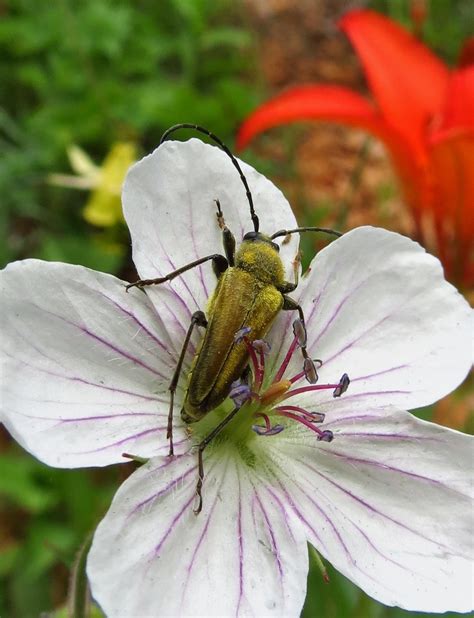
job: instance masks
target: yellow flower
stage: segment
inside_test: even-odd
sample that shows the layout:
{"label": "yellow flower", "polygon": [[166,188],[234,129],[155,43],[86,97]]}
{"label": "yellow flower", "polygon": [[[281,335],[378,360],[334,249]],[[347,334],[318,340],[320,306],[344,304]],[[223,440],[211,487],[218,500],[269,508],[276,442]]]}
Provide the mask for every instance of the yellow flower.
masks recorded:
{"label": "yellow flower", "polygon": [[123,180],[128,169],[135,161],[137,157],[137,148],[135,143],[128,141],[118,141],[113,144],[101,166],[97,166],[85,151],[75,145],[70,146],[67,151],[71,167],[77,175],[51,174],[48,179],[50,183],[59,186],[92,191],[89,199],[84,208],[83,214],[86,221],[100,227],[111,227],[123,220],[120,197]]}

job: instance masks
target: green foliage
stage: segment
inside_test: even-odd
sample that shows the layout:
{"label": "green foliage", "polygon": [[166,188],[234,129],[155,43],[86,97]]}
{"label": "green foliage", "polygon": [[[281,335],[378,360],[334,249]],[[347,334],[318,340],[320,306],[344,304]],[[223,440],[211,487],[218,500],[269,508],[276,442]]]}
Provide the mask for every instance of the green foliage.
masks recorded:
{"label": "green foliage", "polygon": [[[47,185],[46,178],[50,172],[69,171],[65,149],[72,143],[78,144],[99,162],[115,140],[137,138],[146,152],[155,147],[163,131],[176,122],[189,121],[207,125],[225,138],[230,139],[238,120],[256,104],[255,96],[241,81],[250,60],[248,34],[238,25],[240,17],[231,0],[216,3],[206,0],[142,0],[138,2],[101,0],[87,1],[63,0],[39,5],[33,0],[10,0],[0,22],[0,141],[2,152],[0,171],[0,194],[2,198],[0,229],[7,241],[0,244],[0,263],[21,257],[34,256],[84,262],[91,250],[95,252],[94,266],[103,258],[106,267],[115,268],[106,252],[90,246],[91,229],[82,221],[81,210],[86,195]],[[78,252],[70,247],[73,242],[83,249]]]}
{"label": "green foliage", "polygon": [[[426,18],[423,24],[422,31],[423,41],[450,64],[455,66],[463,41],[473,34],[474,24],[474,3],[470,0],[434,0],[426,2],[427,9]],[[385,13],[394,20],[399,22],[409,29],[413,26],[410,17],[411,0],[371,0],[370,7],[377,11]]]}
{"label": "green foliage", "polygon": [[8,451],[0,455],[0,521],[2,534],[0,544],[0,615],[15,618],[36,618],[40,611],[53,610],[54,604],[63,602],[70,571],[78,548],[106,510],[119,482],[117,469],[101,470],[93,474],[80,470],[58,470],[47,467],[22,452],[20,448],[11,446]]}

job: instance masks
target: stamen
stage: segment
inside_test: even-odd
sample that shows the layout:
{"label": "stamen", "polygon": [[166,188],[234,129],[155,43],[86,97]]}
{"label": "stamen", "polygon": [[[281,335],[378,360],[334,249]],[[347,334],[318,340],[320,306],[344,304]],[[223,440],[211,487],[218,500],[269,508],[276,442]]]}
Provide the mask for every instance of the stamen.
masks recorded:
{"label": "stamen", "polygon": [[235,333],[234,337],[234,341],[235,343],[239,343],[243,341],[246,336],[251,332],[251,327],[246,326],[240,329]]}
{"label": "stamen", "polygon": [[304,360],[303,369],[304,367],[304,374],[307,381],[311,384],[316,384],[319,378],[314,361],[307,356]]}
{"label": "stamen", "polygon": [[342,376],[338,385],[335,389],[333,393],[333,398],[339,397],[344,393],[346,392],[348,387],[350,383],[350,380],[348,374],[344,373]]}
{"label": "stamen", "polygon": [[257,356],[254,348],[252,344],[248,338],[248,335],[251,331],[251,327],[246,326],[240,329],[235,333],[234,338],[235,343],[244,343],[246,347],[249,354],[253,370],[254,380],[254,389],[257,393],[262,383],[263,375],[262,370],[259,364]]}
{"label": "stamen", "polygon": [[[290,382],[294,383],[298,381],[302,378],[306,378],[306,374],[305,371],[303,371],[290,378]],[[317,369],[318,369],[323,365],[323,362],[319,359],[309,359],[309,357],[308,357],[304,360],[312,360],[313,364],[318,364],[317,368],[315,367],[316,373],[319,380],[319,376],[317,373]]]}
{"label": "stamen", "polygon": [[275,410],[279,415],[284,416],[291,419],[301,423],[314,432],[318,435],[318,440],[328,442],[332,441],[333,437],[334,437],[332,432],[328,430],[322,430],[315,426],[312,422],[308,420],[303,416],[298,415],[293,413],[291,406],[283,406],[275,408]]}
{"label": "stamen", "polygon": [[305,386],[295,389],[288,391],[281,399],[287,399],[292,396],[306,392],[309,392],[322,390],[337,389],[341,386],[341,383],[336,384],[317,385]]}
{"label": "stamen", "polygon": [[255,383],[254,387],[256,392],[259,391],[262,384],[265,373],[265,355],[269,354],[271,350],[271,346],[266,341],[261,339],[257,339],[252,342],[252,348],[257,351],[259,357],[258,370],[255,376]]}
{"label": "stamen", "polygon": [[310,421],[310,422],[323,423],[325,419],[325,414],[317,412],[311,412],[299,406],[289,405],[284,405],[286,406],[281,406],[281,408],[299,413]]}
{"label": "stamen", "polygon": [[279,382],[282,378],[295,351],[297,344],[296,338],[294,338],[280,367],[273,381],[275,383]]}
{"label": "stamen", "polygon": [[284,427],[281,425],[276,425],[272,426],[268,415],[261,413],[257,413],[254,417],[260,417],[264,419],[265,423],[265,427],[258,425],[252,425],[252,429],[259,435],[264,436],[270,436],[275,435],[283,431]]}
{"label": "stamen", "polygon": [[234,381],[231,386],[231,390],[229,396],[234,402],[235,406],[239,408],[243,406],[245,402],[249,400],[252,396],[251,388],[240,380]]}
{"label": "stamen", "polygon": [[296,340],[299,347],[305,347],[307,342],[307,334],[306,329],[301,319],[296,319],[293,323],[293,332]]}
{"label": "stamen", "polygon": [[267,355],[271,352],[271,348],[270,344],[266,341],[262,339],[257,339],[252,342],[253,349],[254,348],[259,354],[263,355]]}

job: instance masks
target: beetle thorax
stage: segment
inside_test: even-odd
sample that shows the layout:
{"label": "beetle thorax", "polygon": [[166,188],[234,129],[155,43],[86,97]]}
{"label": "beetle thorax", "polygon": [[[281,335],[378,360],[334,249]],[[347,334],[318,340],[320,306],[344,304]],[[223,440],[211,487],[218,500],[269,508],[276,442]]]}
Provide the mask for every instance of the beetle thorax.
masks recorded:
{"label": "beetle thorax", "polygon": [[236,254],[235,263],[236,267],[246,271],[254,276],[263,283],[273,285],[278,288],[284,281],[284,268],[280,257],[278,253],[270,243],[265,241],[243,241]]}

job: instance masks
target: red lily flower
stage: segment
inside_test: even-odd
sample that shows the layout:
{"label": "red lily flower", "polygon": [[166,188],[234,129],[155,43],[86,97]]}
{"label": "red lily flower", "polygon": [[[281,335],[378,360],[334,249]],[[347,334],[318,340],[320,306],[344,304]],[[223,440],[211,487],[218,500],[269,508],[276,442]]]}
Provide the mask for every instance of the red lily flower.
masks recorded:
{"label": "red lily flower", "polygon": [[[327,120],[362,128],[380,138],[388,148],[401,181],[406,199],[412,210],[419,238],[422,242],[427,224],[434,228],[438,253],[450,277],[467,286],[474,285],[474,68],[469,52],[464,53],[461,65],[452,71],[426,47],[401,27],[387,18],[369,10],[357,10],[347,13],[339,24],[351,41],[362,63],[374,102],[347,88],[328,85],[311,85],[295,87],[263,104],[245,120],[239,131],[236,145],[241,149],[257,134],[271,127],[299,120]],[[471,40],[464,50],[470,51]]]}

